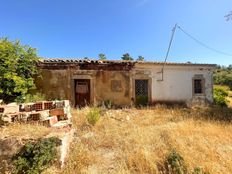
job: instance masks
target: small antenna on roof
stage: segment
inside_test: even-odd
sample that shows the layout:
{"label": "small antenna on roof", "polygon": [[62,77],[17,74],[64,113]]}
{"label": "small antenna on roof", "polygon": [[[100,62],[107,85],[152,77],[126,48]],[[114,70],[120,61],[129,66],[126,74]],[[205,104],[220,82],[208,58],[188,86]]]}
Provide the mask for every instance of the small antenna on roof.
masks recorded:
{"label": "small antenna on roof", "polygon": [[173,29],[172,28],[172,33],[168,48],[165,58],[161,72],[162,74],[162,79],[159,81],[163,81],[164,79],[164,68],[167,61],[167,57],[168,58],[172,43],[176,29],[178,25],[176,23]]}

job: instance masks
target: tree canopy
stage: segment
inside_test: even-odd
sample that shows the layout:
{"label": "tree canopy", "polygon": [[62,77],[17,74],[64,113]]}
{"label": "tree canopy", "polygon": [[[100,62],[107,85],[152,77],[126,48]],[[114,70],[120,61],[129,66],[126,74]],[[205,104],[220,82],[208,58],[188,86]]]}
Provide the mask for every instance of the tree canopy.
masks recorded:
{"label": "tree canopy", "polygon": [[231,11],[226,15],[225,16],[225,17],[227,21],[232,20],[232,11]]}
{"label": "tree canopy", "polygon": [[35,88],[34,78],[38,73],[37,69],[36,64],[39,59],[36,53],[36,49],[26,45],[21,45],[20,41],[10,41],[6,38],[2,38],[0,41],[0,98],[6,103],[14,101],[17,99],[22,100],[29,90]]}
{"label": "tree canopy", "polygon": [[138,56],[137,61],[144,61],[146,59],[142,56]]}
{"label": "tree canopy", "polygon": [[216,70],[214,72],[214,83],[220,85],[224,85],[228,86],[232,91],[232,65],[227,66],[229,67],[219,66],[218,66]]}
{"label": "tree canopy", "polygon": [[130,55],[129,53],[124,53],[126,54],[122,54],[124,55],[120,58],[123,60],[133,60],[133,59]]}
{"label": "tree canopy", "polygon": [[107,59],[105,54],[101,53],[98,55],[99,60],[106,60]]}

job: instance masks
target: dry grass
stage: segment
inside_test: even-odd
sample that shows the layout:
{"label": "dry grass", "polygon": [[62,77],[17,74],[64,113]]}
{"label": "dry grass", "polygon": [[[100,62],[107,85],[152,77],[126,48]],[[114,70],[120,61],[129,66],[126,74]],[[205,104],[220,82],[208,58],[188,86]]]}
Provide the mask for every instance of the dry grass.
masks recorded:
{"label": "dry grass", "polygon": [[[191,172],[195,167],[199,167],[213,174],[226,174],[232,173],[232,162],[231,158],[232,154],[232,123],[224,122],[232,119],[224,119],[224,111],[228,116],[232,111],[220,110],[216,109],[211,111],[206,109],[201,110],[177,109],[169,109],[161,107],[150,109],[136,109],[108,110],[103,113],[101,118],[93,128],[86,123],[86,115],[90,108],[86,108],[79,111],[75,110],[73,113],[73,118],[74,126],[77,130],[76,141],[73,145],[66,167],[60,172],[65,174],[84,173],[159,173],[158,166],[163,165],[165,157],[173,149],[180,153],[183,157],[188,168]],[[216,115],[221,113],[221,116]],[[219,121],[221,118],[223,121]]]}
{"label": "dry grass", "polygon": [[7,126],[0,127],[0,139],[2,139],[8,137],[17,137],[25,139],[29,139],[33,138],[34,139],[41,138],[49,134],[50,133],[50,129],[41,125],[37,124],[26,124],[14,123],[16,124],[11,124]]}

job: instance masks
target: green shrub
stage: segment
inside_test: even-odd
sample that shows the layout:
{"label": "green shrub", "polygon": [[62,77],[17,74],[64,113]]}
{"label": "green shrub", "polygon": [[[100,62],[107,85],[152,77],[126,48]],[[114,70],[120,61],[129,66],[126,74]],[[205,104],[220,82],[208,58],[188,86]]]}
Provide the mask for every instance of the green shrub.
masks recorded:
{"label": "green shrub", "polygon": [[56,146],[57,146],[59,141],[58,138],[52,137],[50,138],[42,139],[36,143],[30,142],[27,143],[21,150],[13,159],[13,162],[15,166],[15,169],[14,173],[19,174],[39,174],[45,169],[49,166],[48,165],[55,161],[57,155]]}
{"label": "green shrub", "polygon": [[136,105],[140,106],[144,106],[148,104],[148,96],[137,96],[136,99]]}
{"label": "green shrub", "polygon": [[166,159],[166,164],[171,166],[172,171],[176,174],[186,174],[187,172],[187,168],[184,162],[184,160],[182,156],[174,150],[172,150],[168,155]]}
{"label": "green shrub", "polygon": [[42,101],[46,99],[44,94],[38,92],[34,94],[27,94],[25,98],[25,101],[23,101],[27,103],[31,102]]}
{"label": "green shrub", "polygon": [[41,101],[46,100],[46,98],[44,94],[38,92],[34,94],[29,94],[29,93],[24,96],[25,97],[21,96],[17,97],[16,100],[17,103],[27,103]]}
{"label": "green shrub", "polygon": [[193,172],[191,173],[194,174],[209,174],[209,173],[204,171],[203,169],[199,167],[195,167]]}
{"label": "green shrub", "polygon": [[193,170],[193,171],[188,170],[187,166],[186,166],[183,158],[179,153],[174,150],[172,150],[167,156],[165,161],[164,164],[165,164],[164,167],[160,167],[161,174],[162,173],[179,174],[209,174],[209,173],[205,171],[201,168],[199,167],[195,167]]}
{"label": "green shrub", "polygon": [[86,117],[89,124],[93,125],[97,124],[96,123],[100,118],[100,109],[96,108],[90,108],[92,109],[88,112]]}
{"label": "green shrub", "polygon": [[220,106],[225,107],[228,105],[228,101],[227,101],[226,97],[228,97],[229,93],[225,88],[220,86],[216,86],[215,88],[214,86],[214,100],[215,104]]}
{"label": "green shrub", "polygon": [[103,101],[102,102],[101,107],[108,108],[106,109],[111,109],[112,107],[112,102],[109,100],[105,100]]}
{"label": "green shrub", "polygon": [[218,66],[216,70],[215,70],[213,75],[214,83],[218,85],[225,85],[229,87],[231,91],[232,89],[232,69],[230,64],[228,67],[221,66],[223,67]]}

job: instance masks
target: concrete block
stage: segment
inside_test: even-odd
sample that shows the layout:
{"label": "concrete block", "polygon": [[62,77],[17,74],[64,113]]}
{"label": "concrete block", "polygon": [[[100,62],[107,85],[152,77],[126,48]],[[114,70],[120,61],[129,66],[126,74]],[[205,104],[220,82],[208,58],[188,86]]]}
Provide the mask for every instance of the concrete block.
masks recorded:
{"label": "concrete block", "polygon": [[30,112],[34,110],[34,103],[28,103],[24,105],[24,108],[25,112]]}
{"label": "concrete block", "polygon": [[53,108],[54,107],[54,103],[51,101],[45,101],[44,104],[44,110],[48,110]]}
{"label": "concrete block", "polygon": [[66,114],[62,115],[57,115],[58,121],[67,120],[68,118]]}
{"label": "concrete block", "polygon": [[38,112],[40,115],[40,120],[42,120],[42,121],[47,119],[48,118],[50,114],[49,115],[49,110],[45,110],[41,111],[38,111]]}
{"label": "concrete block", "polygon": [[57,123],[58,121],[58,120],[57,116],[50,116],[52,117],[48,117],[46,120],[42,121],[43,125],[49,127],[50,127]]}
{"label": "concrete block", "polygon": [[64,107],[70,106],[70,104],[69,100],[63,100],[64,104]]}
{"label": "concrete block", "polygon": [[19,107],[19,112],[24,112],[25,110],[24,104],[20,104]]}
{"label": "concrete block", "polygon": [[20,115],[18,114],[10,114],[11,120],[11,122],[19,122],[20,120]]}
{"label": "concrete block", "polygon": [[64,109],[62,108],[58,108],[50,110],[50,115],[53,116],[59,116],[57,115],[61,116],[65,114]]}
{"label": "concrete block", "polygon": [[0,113],[4,113],[5,108],[2,106],[0,106]]}
{"label": "concrete block", "polygon": [[33,103],[29,103],[18,105],[16,103],[12,103],[8,105],[0,105],[0,122],[3,123],[9,123],[19,121],[19,122],[36,121],[42,121],[43,125],[51,126],[58,122],[58,121],[63,120],[70,122],[71,121],[71,117],[70,106],[69,100],[64,100],[60,101],[44,101]]}
{"label": "concrete block", "polygon": [[20,114],[19,113],[16,113],[12,114],[6,114],[1,116],[1,118],[2,122],[7,123],[17,122],[20,121]]}
{"label": "concrete block", "polygon": [[20,113],[19,118],[20,122],[26,122],[28,117],[29,117],[29,113]]}
{"label": "concrete block", "polygon": [[11,123],[11,117],[10,117],[7,115],[2,115],[1,117],[1,121],[3,124],[7,123]]}
{"label": "concrete block", "polygon": [[33,107],[34,107],[34,110],[39,111],[43,110],[44,108],[43,102],[36,102]]}
{"label": "concrete block", "polygon": [[27,121],[39,121],[41,116],[41,114],[37,112],[33,113],[30,113],[27,119]]}
{"label": "concrete block", "polygon": [[1,110],[0,108],[1,112],[0,113],[6,114],[15,113],[19,112],[19,105],[16,104],[16,103],[12,103],[7,105],[2,105],[0,106]]}
{"label": "concrete block", "polygon": [[4,115],[0,113],[0,125],[3,125],[4,123],[3,119],[2,121],[3,116]]}
{"label": "concrete block", "polygon": [[51,116],[53,117],[49,117],[49,121],[51,126],[58,122],[57,116]]}
{"label": "concrete block", "polygon": [[55,101],[55,108],[64,108],[64,103],[65,105],[64,101]]}
{"label": "concrete block", "polygon": [[71,110],[70,106],[66,106],[64,109],[64,113],[65,113],[68,119],[71,119],[72,115],[71,114]]}

